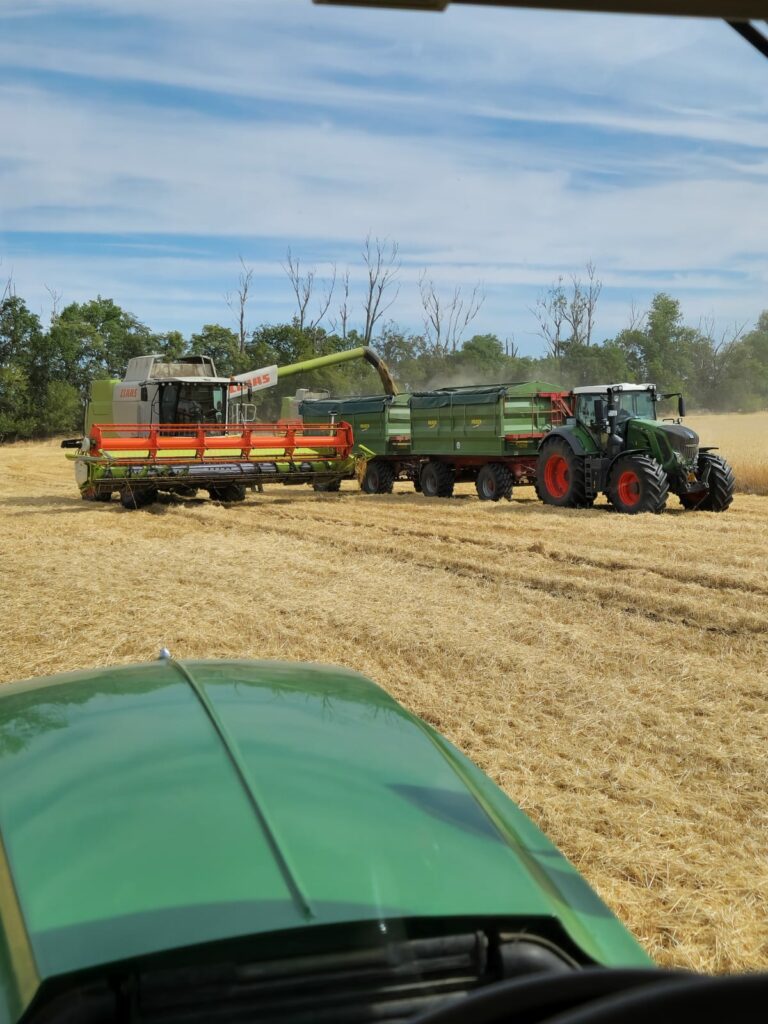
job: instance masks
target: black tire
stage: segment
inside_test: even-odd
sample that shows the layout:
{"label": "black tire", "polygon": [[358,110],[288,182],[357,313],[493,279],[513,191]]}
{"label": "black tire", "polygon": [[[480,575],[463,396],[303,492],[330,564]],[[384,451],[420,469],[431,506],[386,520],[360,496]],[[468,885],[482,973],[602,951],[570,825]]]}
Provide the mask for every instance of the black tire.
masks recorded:
{"label": "black tire", "polygon": [[121,505],[128,510],[136,510],[147,506],[153,503],[157,500],[158,493],[156,489],[152,488],[145,488],[136,490],[131,488],[127,488],[121,492],[120,497]]}
{"label": "black tire", "polygon": [[314,492],[332,493],[339,492],[341,485],[341,479],[334,479],[336,480],[324,481],[317,481],[312,484]]}
{"label": "black tire", "polygon": [[97,502],[106,503],[111,501],[112,495],[111,491],[98,491],[88,488],[81,492],[81,497],[83,500]]}
{"label": "black tire", "polygon": [[574,453],[567,441],[559,437],[555,437],[542,445],[539,451],[536,473],[535,489],[537,495],[543,503],[560,507],[590,507],[593,502],[586,495],[585,473],[582,459]]}
{"label": "black tire", "polygon": [[476,489],[480,500],[498,501],[503,498],[510,499],[513,487],[513,477],[511,471],[502,463],[490,463],[481,467],[475,482]]}
{"label": "black tire", "polygon": [[244,485],[235,482],[231,483],[219,485],[208,488],[210,498],[215,501],[228,502],[240,502],[245,500],[246,494],[246,490]]}
{"label": "black tire", "polygon": [[383,494],[392,492],[396,474],[395,466],[379,460],[372,460],[367,465],[361,488],[367,494]]}
{"label": "black tire", "polygon": [[413,476],[412,480],[414,488],[417,493],[422,493],[422,488],[420,474],[420,470],[417,470],[416,474]]}
{"label": "black tire", "polygon": [[428,497],[451,497],[454,489],[454,475],[450,466],[438,461],[429,461],[422,468],[420,480],[423,494]]}
{"label": "black tire", "polygon": [[[700,478],[706,474],[708,489],[705,493],[693,494],[683,494],[679,495],[682,506],[688,510],[719,512],[725,511],[732,504],[735,488],[735,479],[733,471],[725,459],[711,453],[705,452],[699,454],[698,463],[698,474]],[[708,466],[709,472],[705,473]]]}
{"label": "black tire", "polygon": [[618,458],[611,471],[607,494],[610,502],[619,511],[626,514],[636,514],[644,512],[659,513],[664,509],[669,491],[669,484],[667,476],[660,464],[648,455],[628,455]]}

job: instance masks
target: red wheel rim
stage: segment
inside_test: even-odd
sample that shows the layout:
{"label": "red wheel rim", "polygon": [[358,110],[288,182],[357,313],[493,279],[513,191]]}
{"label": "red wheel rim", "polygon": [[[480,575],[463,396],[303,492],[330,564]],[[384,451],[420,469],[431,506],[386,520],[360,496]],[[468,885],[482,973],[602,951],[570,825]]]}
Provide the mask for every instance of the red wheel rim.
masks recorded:
{"label": "red wheel rim", "polygon": [[544,481],[546,489],[551,496],[560,499],[567,495],[569,488],[569,470],[568,463],[564,457],[558,454],[552,454],[544,466]]}
{"label": "red wheel rim", "polygon": [[637,474],[631,470],[624,470],[619,477],[617,485],[617,490],[619,499],[624,506],[632,507],[636,505],[640,502],[641,495],[640,486],[640,480]]}

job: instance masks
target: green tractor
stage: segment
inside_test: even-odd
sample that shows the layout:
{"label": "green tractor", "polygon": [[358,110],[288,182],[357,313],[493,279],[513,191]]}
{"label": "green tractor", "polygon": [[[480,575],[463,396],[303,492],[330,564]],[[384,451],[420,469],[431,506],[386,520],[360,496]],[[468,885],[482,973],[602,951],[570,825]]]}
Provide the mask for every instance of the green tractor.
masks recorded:
{"label": "green tractor", "polygon": [[[735,484],[732,468],[710,447],[700,447],[698,434],[681,422],[685,414],[685,401],[679,393],[660,395],[654,384],[621,384],[578,387],[571,392],[572,414],[563,425],[554,427],[540,444],[535,487],[541,501],[561,507],[589,507],[602,491],[616,510],[630,514],[663,511],[670,491],[678,496],[685,509],[722,512],[732,504]],[[678,398],[678,418],[658,420],[657,403],[664,398]]]}

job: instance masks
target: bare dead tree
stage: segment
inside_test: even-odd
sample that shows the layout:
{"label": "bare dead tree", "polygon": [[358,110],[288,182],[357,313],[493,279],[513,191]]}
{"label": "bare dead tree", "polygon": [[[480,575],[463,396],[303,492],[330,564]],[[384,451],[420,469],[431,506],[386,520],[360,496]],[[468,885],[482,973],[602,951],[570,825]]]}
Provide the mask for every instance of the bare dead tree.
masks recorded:
{"label": "bare dead tree", "polygon": [[564,285],[562,274],[544,294],[537,299],[536,306],[531,310],[539,323],[539,333],[545,342],[548,355],[560,363],[568,344],[590,346],[593,336],[597,302],[602,290],[602,283],[597,276],[595,265],[591,261],[586,264],[586,282],[576,275],[571,275],[569,292]]}
{"label": "bare dead tree", "polygon": [[240,258],[241,272],[238,279],[238,289],[233,293],[225,293],[225,301],[238,320],[239,352],[244,353],[247,334],[246,325],[246,308],[254,273],[253,268],[247,266],[241,255]]}
{"label": "bare dead tree", "polygon": [[[12,270],[9,274],[3,287],[2,295],[0,297],[0,302],[4,302],[6,299],[14,297],[16,293],[14,284]],[[3,262],[0,259],[0,264]]]}
{"label": "bare dead tree", "polygon": [[349,305],[350,285],[350,274],[349,269],[346,269],[341,281],[342,297],[339,309],[339,317],[341,328],[341,336],[343,340],[346,340],[348,332],[348,325],[350,313]]}
{"label": "bare dead tree", "polygon": [[508,358],[519,358],[520,354],[519,347],[515,341],[514,336],[513,335],[506,338],[504,343],[505,353]]}
{"label": "bare dead tree", "polygon": [[640,331],[644,328],[647,316],[647,311],[641,311],[633,299],[630,306],[629,321],[626,330],[628,332]]}
{"label": "bare dead tree", "polygon": [[46,283],[44,286],[50,297],[51,301],[51,323],[54,323],[58,318],[59,310],[59,306],[62,296],[62,292],[50,287]]}
{"label": "bare dead tree", "polygon": [[337,272],[336,264],[332,264],[332,275],[330,281],[325,281],[325,287],[324,294],[319,304],[318,309],[317,316],[308,320],[307,329],[311,331],[317,328],[326,315],[331,303],[336,284]]}
{"label": "bare dead tree", "polygon": [[597,278],[594,264],[590,261],[586,265],[587,279],[585,284],[577,275],[571,275],[572,292],[565,309],[565,318],[570,328],[570,341],[575,344],[590,346],[594,327],[595,312],[598,298],[602,289],[602,282]]}
{"label": "bare dead tree", "polygon": [[309,315],[309,310],[316,284],[316,269],[311,269],[302,274],[300,258],[294,258],[289,246],[287,252],[286,263],[281,266],[289,279],[297,304],[296,322],[300,330],[311,332],[317,328],[326,315],[330,306],[335,289],[337,274],[336,264],[332,265],[332,273],[330,281],[325,281],[325,288],[315,316]]}
{"label": "bare dead tree", "polygon": [[564,336],[564,332],[567,321],[567,312],[568,302],[563,285],[563,278],[561,274],[553,285],[542,295],[537,298],[535,307],[531,309],[539,324],[539,333],[545,343],[547,355],[559,362],[562,358],[567,340]]}
{"label": "bare dead tree", "polygon": [[385,295],[393,285],[401,267],[398,244],[377,238],[372,241],[369,233],[365,240],[362,255],[367,271],[367,287],[363,302],[365,317],[364,344],[369,346],[376,324],[396,300],[399,293],[399,285],[395,289],[394,295],[386,302]]}
{"label": "bare dead tree", "polygon": [[484,291],[479,283],[475,285],[468,301],[462,297],[460,286],[456,286],[451,296],[445,299],[440,296],[432,280],[427,278],[427,273],[424,269],[419,281],[424,317],[425,335],[431,348],[436,352],[443,354],[456,351],[468,326],[477,315],[485,299]]}
{"label": "bare dead tree", "polygon": [[288,277],[297,302],[297,322],[300,329],[304,329],[307,310],[313,292],[315,271],[309,271],[303,276],[301,272],[301,262],[299,258],[294,259],[290,247],[287,249],[286,263],[281,266]]}

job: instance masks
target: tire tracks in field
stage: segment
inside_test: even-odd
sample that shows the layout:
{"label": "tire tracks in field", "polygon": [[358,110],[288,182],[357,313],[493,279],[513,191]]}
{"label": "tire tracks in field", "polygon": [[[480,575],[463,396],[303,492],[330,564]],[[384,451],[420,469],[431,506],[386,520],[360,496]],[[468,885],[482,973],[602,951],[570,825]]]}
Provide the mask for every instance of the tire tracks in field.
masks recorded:
{"label": "tire tracks in field", "polygon": [[[760,636],[768,633],[768,605],[763,612],[734,610],[714,602],[711,609],[703,606],[699,597],[683,581],[682,590],[666,595],[666,603],[658,605],[656,591],[643,585],[642,580],[636,585],[614,577],[607,583],[578,572],[584,565],[566,560],[557,563],[570,572],[542,579],[536,567],[525,573],[522,563],[502,567],[479,564],[477,559],[463,558],[454,551],[445,552],[446,540],[427,530],[408,530],[407,534],[437,545],[432,558],[409,557],[407,565],[429,572],[447,572],[458,578],[482,585],[512,585],[562,601],[577,601],[583,608],[608,609],[646,618],[649,622],[734,637],[750,634]],[[289,514],[260,527],[262,531],[327,549],[349,551],[349,522],[345,520],[328,520],[326,516],[309,517]],[[367,522],[365,537],[371,543],[371,553],[403,568],[406,553],[392,529]],[[523,547],[516,553],[539,562],[542,552]],[[635,575],[655,574],[644,566],[632,565],[630,571]],[[473,547],[485,550],[488,556],[498,560],[497,551],[488,552],[488,546],[475,542]],[[315,528],[310,535],[306,530],[307,518],[312,518]],[[663,576],[664,581],[682,584],[673,577]]]}
{"label": "tire tracks in field", "polygon": [[[496,535],[494,539],[494,549],[515,556],[530,554],[559,563],[610,572],[644,572],[676,584],[686,583],[711,592],[729,591],[768,598],[768,586],[743,578],[735,578],[702,568],[690,570],[683,566],[676,566],[672,569],[641,562],[620,559],[613,555],[602,557],[572,551],[563,551],[551,546],[551,537],[547,542],[524,540],[516,541]],[[454,541],[465,548],[470,547],[487,552],[489,548],[489,541],[466,535],[466,523],[450,524],[448,529],[440,529],[386,524],[366,519],[358,524],[369,534],[373,531],[381,535],[441,543]],[[281,518],[301,522],[311,521],[321,525],[332,525],[348,529],[350,525],[348,518],[329,517],[324,513],[296,514],[281,508]]]}

